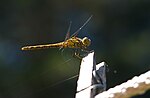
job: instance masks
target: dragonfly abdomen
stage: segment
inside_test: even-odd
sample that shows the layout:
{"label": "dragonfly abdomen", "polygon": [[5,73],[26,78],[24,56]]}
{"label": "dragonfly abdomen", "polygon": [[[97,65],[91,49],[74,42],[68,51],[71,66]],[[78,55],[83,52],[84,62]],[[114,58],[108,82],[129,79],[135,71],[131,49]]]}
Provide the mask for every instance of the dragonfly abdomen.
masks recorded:
{"label": "dragonfly abdomen", "polygon": [[22,50],[34,50],[41,49],[54,48],[59,48],[63,47],[63,42],[59,42],[61,43],[52,44],[42,45],[28,46],[22,47]]}

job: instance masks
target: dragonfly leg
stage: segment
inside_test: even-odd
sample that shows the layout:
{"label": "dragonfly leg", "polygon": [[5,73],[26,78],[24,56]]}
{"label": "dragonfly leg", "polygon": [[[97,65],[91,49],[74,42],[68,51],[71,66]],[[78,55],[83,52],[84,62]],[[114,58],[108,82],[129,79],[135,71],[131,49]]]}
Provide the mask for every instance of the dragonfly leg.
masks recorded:
{"label": "dragonfly leg", "polygon": [[90,53],[94,51],[95,50],[92,50],[82,49],[83,52]]}
{"label": "dragonfly leg", "polygon": [[79,59],[80,60],[83,58],[80,54],[78,50],[79,49],[75,49],[74,52],[73,57],[75,57]]}
{"label": "dragonfly leg", "polygon": [[88,55],[88,53],[90,53],[94,51],[95,50],[90,50],[90,51],[86,49],[82,49],[80,50],[85,53],[80,54],[78,53],[77,55],[81,58],[82,58]]}
{"label": "dragonfly leg", "polygon": [[79,53],[77,53],[75,52],[74,56],[79,59],[81,60],[82,58]]}
{"label": "dragonfly leg", "polygon": [[85,49],[80,50],[86,53],[82,54],[80,54],[79,49],[75,49],[74,52],[73,57],[75,57],[81,60],[81,59],[87,55],[89,53],[93,51],[93,50],[90,51]]}

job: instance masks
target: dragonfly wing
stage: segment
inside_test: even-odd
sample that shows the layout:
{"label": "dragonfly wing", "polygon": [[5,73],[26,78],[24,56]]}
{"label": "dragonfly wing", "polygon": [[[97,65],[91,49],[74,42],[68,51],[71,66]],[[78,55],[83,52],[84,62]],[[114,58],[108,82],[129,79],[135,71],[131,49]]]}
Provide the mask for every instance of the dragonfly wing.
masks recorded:
{"label": "dragonfly wing", "polygon": [[[66,34],[64,42],[68,39],[70,38],[70,31],[72,22],[71,20]],[[60,50],[64,47],[63,46],[58,49]],[[63,50],[62,49],[62,51],[63,51]]]}
{"label": "dragonfly wing", "polygon": [[73,33],[71,37],[77,36],[77,35],[82,28],[89,22],[92,17],[92,14],[83,25],[74,33]]}
{"label": "dragonfly wing", "polygon": [[68,39],[69,39],[70,35],[70,32],[72,21],[70,21],[69,27],[66,34],[65,41]]}

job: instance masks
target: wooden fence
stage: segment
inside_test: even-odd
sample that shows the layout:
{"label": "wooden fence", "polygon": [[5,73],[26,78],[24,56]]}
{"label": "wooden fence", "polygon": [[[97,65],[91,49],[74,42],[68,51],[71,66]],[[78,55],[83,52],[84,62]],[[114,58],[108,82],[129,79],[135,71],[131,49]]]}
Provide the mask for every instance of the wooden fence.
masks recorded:
{"label": "wooden fence", "polygon": [[77,83],[77,92],[75,97],[78,98],[129,98],[133,96],[145,93],[149,88],[150,90],[150,71],[149,71],[145,73],[140,75],[141,76],[136,76],[130,80],[129,80],[126,82],[114,87],[109,89],[106,92],[106,72],[105,74],[106,66],[107,66],[105,62],[101,62],[101,63],[96,65],[96,62],[94,56],[94,52],[92,52],[87,55],[87,56],[83,58],[80,66],[80,70],[79,77]]}

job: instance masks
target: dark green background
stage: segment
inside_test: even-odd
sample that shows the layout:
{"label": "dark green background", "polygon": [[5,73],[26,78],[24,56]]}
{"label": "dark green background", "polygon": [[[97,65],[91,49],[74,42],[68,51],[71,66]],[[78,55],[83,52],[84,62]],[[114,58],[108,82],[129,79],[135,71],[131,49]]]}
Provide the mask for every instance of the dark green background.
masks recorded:
{"label": "dark green background", "polygon": [[[94,15],[93,16],[89,23],[81,30],[78,36],[81,37],[88,36],[92,41],[90,48],[91,49],[95,50],[96,57],[97,63],[104,61],[109,65],[109,70],[107,73],[107,84],[108,88],[112,87],[126,81],[136,75],[139,75],[149,70],[150,68],[150,0],[1,0],[0,3],[0,98],[72,98],[75,96],[76,86],[76,82],[77,78],[71,80],[52,87],[51,85],[77,74],[78,74],[80,61],[74,58],[67,62],[65,57],[61,55],[61,51],[58,49],[53,49],[34,51],[21,51],[20,48],[25,45],[29,45],[51,43],[59,42],[64,40],[68,27],[70,21],[73,21],[71,32],[75,32],[87,19],[90,15]],[[150,92],[148,92],[144,95],[136,97],[134,98],[146,98],[150,97]]]}

